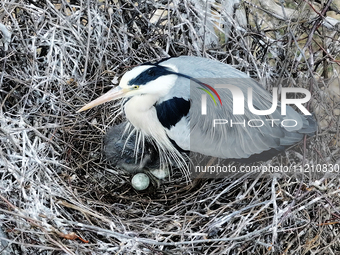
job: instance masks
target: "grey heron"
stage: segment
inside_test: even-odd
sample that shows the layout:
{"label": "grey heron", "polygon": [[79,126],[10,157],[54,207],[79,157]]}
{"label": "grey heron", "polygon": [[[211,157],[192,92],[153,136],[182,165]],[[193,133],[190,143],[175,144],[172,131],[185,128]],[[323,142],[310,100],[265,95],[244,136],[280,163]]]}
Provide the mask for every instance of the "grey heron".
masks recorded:
{"label": "grey heron", "polygon": [[[314,134],[316,130],[316,123],[313,118],[299,113],[289,106],[285,106],[286,114],[281,114],[281,106],[277,106],[274,112],[264,115],[253,114],[246,106],[242,115],[233,115],[233,94],[227,89],[218,88],[202,79],[208,78],[217,83],[226,82],[240,89],[245,95],[250,87],[252,91],[252,104],[255,109],[260,110],[270,109],[274,103],[272,95],[249,76],[227,64],[205,58],[188,56],[181,56],[162,60],[155,63],[149,62],[136,67],[124,74],[118,86],[81,108],[78,112],[86,110],[111,100],[121,99],[121,109],[128,121],[126,129],[129,134],[135,133],[136,148],[145,146],[146,141],[156,147],[162,162],[171,160],[177,162],[178,166],[184,167],[184,161],[183,152],[193,152],[209,156],[226,159],[253,161],[266,160],[283,151],[286,147],[301,141],[305,134],[310,135]],[[208,113],[204,115],[202,111],[201,98],[205,90],[210,96],[207,101]],[[222,120],[234,121],[234,125],[221,125],[213,126],[213,120]],[[259,121],[262,125],[242,125],[252,120]],[[294,125],[285,126],[281,123],[286,120],[294,120]],[[192,89],[192,83],[195,88],[199,87],[202,89]]]}

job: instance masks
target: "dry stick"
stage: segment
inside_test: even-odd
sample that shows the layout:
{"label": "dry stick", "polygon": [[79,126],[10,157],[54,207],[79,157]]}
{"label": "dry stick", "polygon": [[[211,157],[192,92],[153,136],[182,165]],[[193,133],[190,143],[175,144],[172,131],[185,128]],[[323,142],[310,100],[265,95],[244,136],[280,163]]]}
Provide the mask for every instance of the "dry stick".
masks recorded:
{"label": "dry stick", "polygon": [[[9,239],[2,237],[0,237],[0,240],[2,240],[12,244],[17,244],[21,246],[36,248],[40,250],[48,250],[61,251],[61,249],[53,247],[44,246],[42,245],[38,245],[25,243],[18,241],[14,241],[16,240]],[[0,250],[0,254],[4,254],[2,252],[7,249],[7,245],[4,249]],[[13,254],[12,252],[11,254]]]}
{"label": "dry stick", "polygon": [[[322,13],[317,12],[313,7],[313,9],[319,16],[319,17],[314,24],[311,31],[309,35],[306,43],[302,50],[304,52],[306,48],[311,48],[311,46],[313,36],[316,30],[321,24],[321,22],[330,5],[332,1],[333,0],[328,0],[327,4],[321,12]],[[305,161],[306,153],[306,134],[304,137],[303,157],[302,165],[304,165]],[[313,87],[312,84],[313,84],[311,81],[310,86],[310,91],[311,91]],[[313,54],[312,49],[311,50],[311,58],[313,58]],[[308,109],[309,109],[310,103],[309,101],[307,108]],[[304,0],[305,2],[309,4],[306,0]],[[299,63],[296,63],[296,68],[298,64]]]}
{"label": "dry stick", "polygon": [[340,140],[339,136],[340,134],[340,114],[338,117],[338,122],[336,134],[336,142],[335,140],[336,144],[335,142],[336,146],[337,146],[337,145]]}
{"label": "dry stick", "polygon": [[[306,156],[306,146],[307,136],[305,133],[304,137],[303,146],[303,157],[302,166],[306,165],[305,164]],[[309,90],[312,95],[313,85],[314,78],[313,81],[311,79],[310,84]],[[309,101],[307,105],[307,110],[309,110],[311,101]],[[313,58],[313,56],[311,53],[311,58]],[[313,66],[313,63],[312,64]]]}
{"label": "dry stick", "polygon": [[[307,41],[304,46],[301,52],[303,56],[305,51],[305,50],[311,45],[312,39],[315,32],[317,28],[321,25],[321,21],[323,20],[324,16],[328,9],[332,1],[333,0],[328,0],[328,1],[325,7],[321,12],[322,13],[317,12],[313,7],[313,9],[318,15],[319,13],[319,17],[314,24],[308,37]],[[299,59],[295,64],[296,69],[299,63]],[[309,3],[305,0],[303,0],[307,3]]]}
{"label": "dry stick", "polygon": [[337,60],[326,51],[327,50],[323,48],[322,45],[321,45],[314,39],[313,38],[313,42],[316,44],[322,49],[323,53],[324,53],[334,62],[339,66],[340,66],[340,60]]}
{"label": "dry stick", "polygon": [[86,75],[87,73],[87,69],[89,57],[90,46],[91,36],[91,28],[92,24],[90,4],[90,0],[87,0],[87,8],[88,6],[87,14],[88,18],[87,16],[88,33],[87,41],[86,56],[85,60],[84,69],[83,75],[82,82],[85,82]]}
{"label": "dry stick", "polygon": [[[39,221],[26,216],[24,214],[21,210],[21,209],[15,206],[4,197],[0,194],[0,199],[2,199],[13,211],[17,212],[19,217],[26,219],[31,225],[36,227],[40,229],[41,231],[45,233],[46,237],[53,243],[59,247],[65,252],[72,255],[76,255],[71,251],[63,244],[58,242],[53,239],[52,238],[47,231],[40,223]],[[55,233],[59,234],[60,232],[52,227],[53,226],[50,226]]]}
{"label": "dry stick", "polygon": [[208,11],[208,0],[206,0],[205,8],[204,23],[203,39],[202,48],[203,57],[206,57],[206,52],[205,45],[206,47],[205,43],[206,31],[207,15]]}
{"label": "dry stick", "polygon": [[274,175],[274,177],[272,181],[271,189],[272,195],[273,213],[274,215],[273,214],[272,231],[272,247],[274,252],[274,245],[277,240],[277,234],[278,228],[277,230],[278,224],[278,207],[276,201],[276,197],[275,186],[277,183],[277,179]]}

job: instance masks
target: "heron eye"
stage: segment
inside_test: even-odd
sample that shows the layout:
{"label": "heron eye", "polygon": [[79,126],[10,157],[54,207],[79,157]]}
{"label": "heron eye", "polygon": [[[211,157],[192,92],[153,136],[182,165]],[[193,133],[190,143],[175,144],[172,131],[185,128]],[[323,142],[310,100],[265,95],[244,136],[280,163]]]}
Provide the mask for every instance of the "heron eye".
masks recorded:
{"label": "heron eye", "polygon": [[134,89],[138,89],[140,87],[138,85],[134,85],[133,87]]}
{"label": "heron eye", "polygon": [[149,68],[147,72],[149,76],[155,76],[155,71],[152,67],[150,70]]}

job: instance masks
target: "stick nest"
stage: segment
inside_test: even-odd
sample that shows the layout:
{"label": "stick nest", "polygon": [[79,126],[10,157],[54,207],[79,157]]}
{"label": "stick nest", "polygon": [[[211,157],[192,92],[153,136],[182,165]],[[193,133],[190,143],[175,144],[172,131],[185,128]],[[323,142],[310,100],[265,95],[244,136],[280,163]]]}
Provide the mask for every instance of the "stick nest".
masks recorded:
{"label": "stick nest", "polygon": [[[271,161],[285,165],[324,164],[340,165],[339,54],[339,33],[322,25],[324,16],[339,13],[335,4],[327,5],[290,2],[281,7],[293,9],[298,18],[281,20],[254,2],[244,2],[228,12],[227,1],[206,2],[196,1],[94,1],[90,0],[22,1],[3,0],[0,6],[0,22],[5,26],[0,33],[0,221],[0,254],[338,254],[340,250],[339,175],[282,175],[269,178],[250,178],[246,177],[196,180],[189,184],[180,174],[174,173],[170,180],[165,180],[159,189],[138,193],[132,189],[130,183],[131,177],[107,164],[102,154],[103,137],[108,128],[121,120],[112,115],[113,104],[109,103],[82,114],[75,113],[81,106],[112,88],[124,72],[141,63],[170,56],[189,55],[203,56],[230,64],[256,78],[270,90],[275,81],[288,81],[285,86],[308,88],[313,95],[308,108],[314,112],[319,126],[318,134],[294,146]],[[11,35],[9,42],[6,38],[6,28]]]}

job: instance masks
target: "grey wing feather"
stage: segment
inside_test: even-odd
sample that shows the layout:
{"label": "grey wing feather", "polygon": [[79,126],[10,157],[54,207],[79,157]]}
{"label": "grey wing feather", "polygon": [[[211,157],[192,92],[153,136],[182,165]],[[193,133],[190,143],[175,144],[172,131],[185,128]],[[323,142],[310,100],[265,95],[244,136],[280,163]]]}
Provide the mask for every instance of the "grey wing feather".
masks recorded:
{"label": "grey wing feather", "polygon": [[[245,74],[235,69],[228,65],[212,60],[200,58],[183,56],[174,59],[170,59],[164,64],[175,64],[180,67],[178,72],[190,76],[200,80],[203,78],[214,78],[210,82],[221,84],[221,83],[235,85],[241,89],[245,97],[245,115],[232,115],[232,93],[227,89],[216,89],[222,100],[223,106],[219,105],[215,105],[212,99],[208,97],[207,104],[207,115],[201,115],[201,96],[204,92],[194,86],[190,88],[190,81],[182,77],[178,77],[176,84],[168,95],[172,97],[175,96],[186,98],[191,98],[190,119],[190,150],[196,152],[216,157],[225,158],[236,158],[234,159],[247,158],[254,154],[258,154],[271,148],[282,150],[282,146],[291,145],[301,140],[304,134],[313,134],[316,130],[316,124],[313,118],[303,116],[298,113],[289,106],[287,106],[287,115],[282,117],[279,106],[276,111],[269,116],[262,116],[256,115],[250,112],[247,106],[247,90],[250,86],[253,91],[253,104],[255,108],[262,110],[270,109],[272,102],[272,96],[265,90],[254,80],[250,78]],[[256,119],[260,119],[266,124],[261,127],[251,127],[247,125],[247,121]],[[283,127],[280,122],[285,119],[294,119],[298,124],[294,127]],[[224,119],[228,120],[228,124],[224,125],[219,125],[213,128],[213,119]],[[245,121],[245,127],[242,125],[237,125],[230,126],[230,120],[237,122]],[[272,122],[266,119],[279,119],[271,127]],[[186,64],[180,65],[181,60]],[[208,79],[203,79],[204,83]],[[216,84],[208,84],[212,86]]]}

